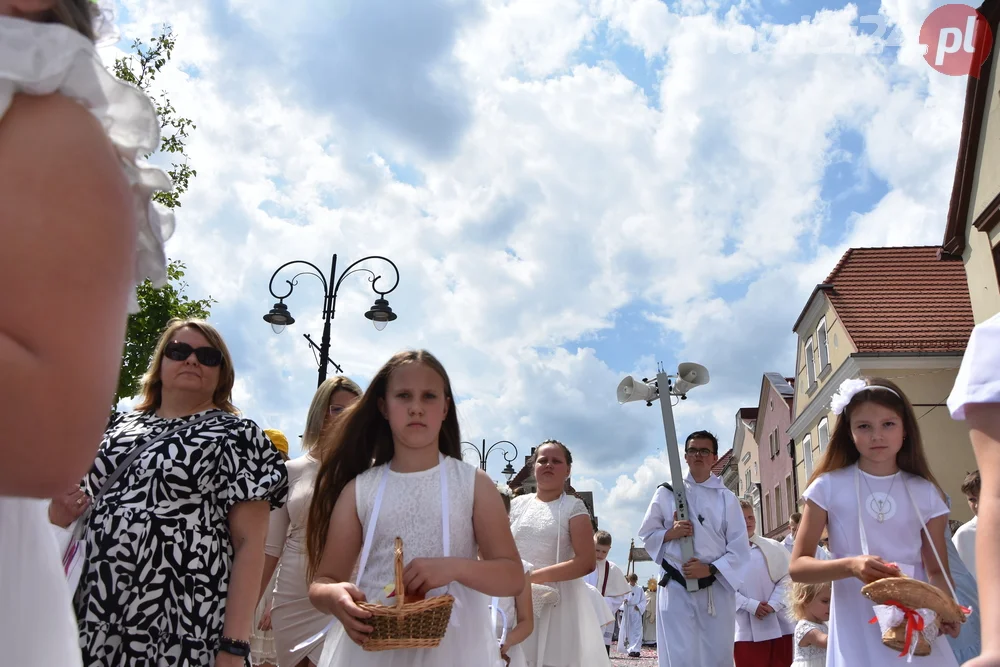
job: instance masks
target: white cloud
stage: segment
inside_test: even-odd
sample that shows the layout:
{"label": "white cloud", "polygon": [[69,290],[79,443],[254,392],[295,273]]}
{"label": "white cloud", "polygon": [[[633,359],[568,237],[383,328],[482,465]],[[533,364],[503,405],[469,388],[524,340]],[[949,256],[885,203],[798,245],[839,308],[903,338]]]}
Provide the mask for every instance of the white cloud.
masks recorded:
{"label": "white cloud", "polygon": [[[315,363],[300,334],[320,335],[320,285],[304,276],[287,302],[298,322],[277,338],[259,318],[272,304],[266,281],[281,262],[304,257],[326,271],[333,251],[341,266],[369,253],[396,260],[403,278],[389,299],[400,318],[380,334],[361,316],[374,298],[362,273],[348,278],[338,300],[331,356],[362,384],[398,348],[425,346],[441,357],[453,378],[466,440],[514,440],[523,457],[534,443],[555,436],[574,449],[574,483],[594,489],[598,514],[617,537],[614,554],[620,561],[655,486],[668,478],[659,410],[614,402],[616,382],[627,372],[653,373],[653,360],[695,360],[710,366],[714,381],[677,409],[679,434],[703,427],[718,431],[726,450],[735,409],[756,401],[762,371],[792,371],[791,327],[813,286],[830,271],[843,249],[822,246],[820,234],[834,224],[821,197],[824,169],[843,156],[835,141],[845,127],[865,138],[864,160],[891,188],[884,200],[851,220],[847,244],[935,242],[943,227],[961,113],[962,82],[940,78],[905,50],[900,62],[863,54],[869,45],[855,36],[856,7],[826,10],[788,26],[763,26],[764,48],[750,53],[733,47],[756,29],[742,23],[759,12],[751,2],[725,12],[713,3],[664,3],[652,0],[413,2],[405,15],[417,26],[441,16],[442,29],[414,35],[373,15],[385,7],[351,3],[351,20],[375,41],[360,56],[297,41],[342,35],[345,3],[335,3],[306,27],[312,3],[193,3],[128,0],[127,36],[142,35],[169,19],[178,38],[174,63],[161,78],[178,110],[198,123],[188,146],[197,175],[184,202],[169,253],[187,262],[193,292],[216,297],[215,318],[239,355],[241,402],[262,425],[283,427],[294,445],[315,384]],[[653,59],[658,97],[652,100],[609,59],[583,65],[577,51],[597,48],[601,30]],[[592,339],[615,328],[617,310],[638,305],[658,326],[633,348],[611,353]],[[924,14],[905,3],[885,2],[885,11],[912,37]],[[409,185],[392,177],[403,165],[419,176]],[[489,470],[497,477],[504,461],[497,456]]]}

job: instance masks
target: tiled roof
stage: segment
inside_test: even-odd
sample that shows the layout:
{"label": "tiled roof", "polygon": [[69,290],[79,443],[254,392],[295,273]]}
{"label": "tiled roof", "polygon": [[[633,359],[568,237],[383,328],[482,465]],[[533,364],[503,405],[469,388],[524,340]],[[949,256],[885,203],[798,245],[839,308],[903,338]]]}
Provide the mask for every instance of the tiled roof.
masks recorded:
{"label": "tiled roof", "polygon": [[852,248],[848,250],[826,280],[822,290],[830,300],[859,352],[964,352],[974,323],[965,268],[961,261],[941,261],[938,257],[939,247]]}
{"label": "tiled roof", "polygon": [[711,473],[721,476],[723,471],[732,458],[733,450],[731,449],[723,454],[712,468]]}

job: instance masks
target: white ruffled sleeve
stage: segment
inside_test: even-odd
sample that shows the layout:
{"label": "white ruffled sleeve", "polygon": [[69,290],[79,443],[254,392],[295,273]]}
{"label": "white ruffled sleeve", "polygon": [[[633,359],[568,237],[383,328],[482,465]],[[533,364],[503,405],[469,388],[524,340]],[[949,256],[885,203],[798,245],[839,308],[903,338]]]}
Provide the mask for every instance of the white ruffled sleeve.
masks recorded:
{"label": "white ruffled sleeve", "polygon": [[954,420],[965,420],[965,407],[970,404],[991,403],[1000,403],[1000,313],[976,326],[972,333],[964,355],[961,366],[947,404]]}
{"label": "white ruffled sleeve", "polygon": [[[146,165],[141,157],[156,150],[160,142],[160,128],[154,105],[141,90],[115,77],[102,63],[93,44],[81,34],[60,24],[47,24],[0,16],[0,119],[8,109],[15,94],[45,95],[59,93],[82,104],[100,121],[118,154],[132,191],[137,229],[137,244],[133,276],[137,286],[148,278],[158,287],[167,283],[164,243],[174,232],[174,219],[171,211],[151,201],[155,192],[172,190],[172,183],[165,171]],[[130,300],[130,312],[138,311],[137,296],[133,293]]]}

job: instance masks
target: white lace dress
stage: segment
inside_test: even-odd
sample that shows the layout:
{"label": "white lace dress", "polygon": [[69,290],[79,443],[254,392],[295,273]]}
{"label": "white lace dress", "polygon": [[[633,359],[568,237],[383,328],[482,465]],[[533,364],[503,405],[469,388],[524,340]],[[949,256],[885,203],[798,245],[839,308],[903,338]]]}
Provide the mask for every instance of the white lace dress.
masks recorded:
{"label": "white lace dress", "polygon": [[[443,557],[442,500],[439,465],[428,470],[414,473],[398,473],[390,470],[366,568],[358,585],[369,601],[392,605],[388,597],[394,585],[394,541],[397,536],[403,539],[404,565],[415,558]],[[499,654],[496,638],[490,628],[489,597],[454,582],[445,589],[437,589],[428,593],[427,598],[447,593],[454,596],[456,600],[451,619],[452,623],[438,647],[431,649],[408,649],[373,652],[366,652],[348,637],[340,624],[335,624],[327,635],[318,667],[493,667]],[[447,457],[443,459],[448,484],[450,557],[478,559],[478,550],[472,520],[476,468],[457,459]],[[385,466],[378,466],[357,477],[356,494],[357,512],[365,530],[371,519],[378,485]]]}
{"label": "white lace dress", "polygon": [[826,649],[816,646],[799,646],[801,642],[810,631],[817,630],[824,634],[828,634],[827,624],[823,623],[817,623],[801,619],[796,624],[793,641],[793,662],[791,667],[826,667]]}
{"label": "white lace dress", "polygon": [[[0,126],[15,94],[44,95],[59,93],[88,108],[107,130],[108,137],[120,156],[122,168],[132,185],[138,233],[133,275],[138,284],[147,277],[161,285],[167,280],[163,242],[173,231],[173,217],[152,205],[150,198],[156,190],[170,190],[171,182],[164,172],[139,165],[139,157],[158,148],[160,128],[153,105],[141,91],[115,78],[103,66],[92,43],[77,32],[59,24],[44,24],[0,16]],[[81,664],[77,629],[61,563],[61,553],[47,519],[47,502],[34,499],[0,497],[0,595],[5,611],[0,633],[4,663],[24,667],[75,667]],[[134,311],[138,305],[133,294],[130,307]]]}
{"label": "white lace dress", "polygon": [[[559,603],[545,610],[536,620],[534,632],[522,645],[528,667],[608,667],[610,663],[603,641],[603,630],[584,581],[579,579],[551,584],[559,591]],[[557,500],[545,503],[532,494],[513,498],[510,512],[511,528],[521,557],[539,569],[570,560],[575,556],[570,537],[569,522],[574,517],[589,514],[583,502],[577,498],[564,495]]]}

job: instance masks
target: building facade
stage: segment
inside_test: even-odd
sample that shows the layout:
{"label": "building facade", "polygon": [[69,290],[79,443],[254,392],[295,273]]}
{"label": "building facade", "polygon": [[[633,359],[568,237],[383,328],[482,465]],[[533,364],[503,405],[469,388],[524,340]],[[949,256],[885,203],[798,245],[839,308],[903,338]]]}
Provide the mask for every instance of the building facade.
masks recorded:
{"label": "building facade", "polygon": [[800,494],[794,472],[793,448],[786,432],[791,424],[791,413],[794,394],[791,383],[782,374],[770,372],[763,374],[754,437],[757,442],[760,462],[760,479],[763,513],[763,521],[759,524],[764,537],[781,540],[789,533],[789,515],[795,511]]}
{"label": "building facade", "polygon": [[[974,322],[963,264],[939,260],[939,247],[895,248],[856,248],[848,250],[825,282],[816,287],[793,328],[798,340],[792,421],[786,433],[794,443],[795,479],[800,497],[826,448],[837,421],[830,409],[830,400],[843,380],[867,376],[887,378],[899,386],[914,405],[928,462],[939,482],[954,501],[963,497],[959,487],[967,473],[977,468],[964,424],[951,420],[945,402],[952,387]],[[952,518],[966,521],[972,517],[966,503],[952,502]]]}
{"label": "building facade", "polygon": [[737,411],[735,420],[736,424],[733,442],[733,460],[737,462],[738,489],[737,496],[748,500],[753,504],[757,525],[762,525],[762,504],[759,485],[760,479],[758,452],[759,448],[754,436],[754,430],[757,419],[758,409],[754,407],[744,407]]}

